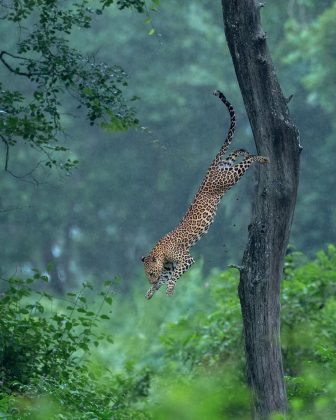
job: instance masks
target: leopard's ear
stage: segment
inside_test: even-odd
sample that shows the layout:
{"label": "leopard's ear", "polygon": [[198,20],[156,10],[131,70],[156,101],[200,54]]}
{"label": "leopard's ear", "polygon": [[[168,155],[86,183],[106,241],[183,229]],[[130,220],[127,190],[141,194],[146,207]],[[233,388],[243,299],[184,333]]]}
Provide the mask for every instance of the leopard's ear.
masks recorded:
{"label": "leopard's ear", "polygon": [[143,255],[141,258],[142,263],[143,262],[145,261],[145,257]]}

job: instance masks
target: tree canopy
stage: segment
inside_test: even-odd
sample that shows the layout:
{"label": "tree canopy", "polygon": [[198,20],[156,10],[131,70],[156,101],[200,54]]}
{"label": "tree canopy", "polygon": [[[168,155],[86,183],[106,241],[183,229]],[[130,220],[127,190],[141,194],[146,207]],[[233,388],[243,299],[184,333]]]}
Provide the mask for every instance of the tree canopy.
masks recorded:
{"label": "tree canopy", "polygon": [[[98,2],[80,1],[73,4],[56,0],[46,1],[36,1],[24,0],[10,2],[2,1],[0,5],[4,14],[2,19],[6,21],[6,32],[15,40],[0,51],[0,60],[5,69],[15,77],[10,79],[15,87],[20,83],[21,89],[8,89],[8,83],[0,85],[1,93],[1,103],[0,136],[6,147],[6,156],[5,169],[9,171],[9,157],[10,147],[21,141],[41,151],[46,159],[45,164],[50,167],[57,164],[57,159],[53,152],[65,152],[67,148],[64,144],[64,114],[73,113],[72,109],[84,107],[87,118],[91,125],[98,123],[113,130],[124,130],[137,124],[134,112],[127,104],[122,93],[123,87],[127,86],[127,77],[125,72],[120,66],[104,63],[72,46],[74,31],[90,29],[94,17],[101,15],[105,9],[113,4],[114,0],[102,0]],[[115,3],[119,9],[134,9],[143,14],[145,5],[143,0],[120,0]],[[78,162],[67,158],[61,165],[67,170]],[[70,101],[71,107],[63,107]],[[18,82],[19,77],[26,79]]]}

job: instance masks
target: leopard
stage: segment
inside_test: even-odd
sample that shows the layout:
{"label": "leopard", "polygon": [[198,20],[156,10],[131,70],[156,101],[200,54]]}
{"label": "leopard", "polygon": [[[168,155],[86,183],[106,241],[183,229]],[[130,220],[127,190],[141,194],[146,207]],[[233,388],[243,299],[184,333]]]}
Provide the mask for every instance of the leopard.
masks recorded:
{"label": "leopard", "polygon": [[[195,245],[208,230],[214,219],[219,204],[224,194],[240,180],[252,163],[257,162],[261,164],[266,164],[270,162],[268,157],[257,155],[253,155],[244,149],[237,149],[225,158],[225,154],[231,143],[235,132],[236,122],[236,115],[232,105],[221,91],[216,90],[212,93],[219,98],[227,108],[230,118],[230,125],[223,144],[210,165],[200,187],[185,214],[176,228],[168,233],[159,240],[147,256],[141,258],[146,276],[151,286],[146,295],[146,299],[151,299],[155,293],[161,286],[166,285],[166,295],[173,296],[177,280],[192,266],[194,260],[190,253],[190,248]],[[236,163],[237,157],[242,157],[240,162]]]}

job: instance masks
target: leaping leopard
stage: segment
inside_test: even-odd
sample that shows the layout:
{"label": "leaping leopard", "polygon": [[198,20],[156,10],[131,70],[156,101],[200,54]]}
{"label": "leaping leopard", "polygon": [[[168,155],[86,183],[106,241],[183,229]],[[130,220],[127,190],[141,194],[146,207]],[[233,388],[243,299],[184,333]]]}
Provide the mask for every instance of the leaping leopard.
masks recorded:
{"label": "leaping leopard", "polygon": [[[237,149],[224,160],[224,156],[233,138],[236,122],[234,109],[222,92],[217,90],[213,92],[226,106],[230,115],[230,126],[224,143],[212,162],[199,189],[186,213],[176,228],[158,241],[148,256],[142,258],[146,275],[151,285],[146,295],[146,299],[151,299],[155,293],[163,284],[167,284],[166,294],[170,296],[174,293],[176,282],[182,274],[195,262],[189,252],[190,248],[207,232],[214,219],[218,205],[225,192],[238,182],[245,172],[253,162],[268,163],[269,159],[263,156],[251,155],[244,149]],[[239,164],[233,164],[239,155],[245,157]]]}

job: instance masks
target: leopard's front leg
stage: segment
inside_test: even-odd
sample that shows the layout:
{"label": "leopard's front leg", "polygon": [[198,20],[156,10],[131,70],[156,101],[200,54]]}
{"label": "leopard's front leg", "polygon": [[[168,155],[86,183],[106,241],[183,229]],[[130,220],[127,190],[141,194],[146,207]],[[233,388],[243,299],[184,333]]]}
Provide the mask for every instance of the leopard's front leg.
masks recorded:
{"label": "leopard's front leg", "polygon": [[176,282],[183,273],[187,271],[194,262],[194,259],[188,254],[179,260],[176,264],[176,265],[171,273],[171,277],[168,279],[166,293],[169,297],[173,295]]}
{"label": "leopard's front leg", "polygon": [[154,294],[164,283],[159,281],[158,283],[153,284],[149,290],[147,292],[145,296],[148,300],[152,298]]}
{"label": "leopard's front leg", "polygon": [[152,298],[155,293],[162,285],[167,283],[171,277],[172,275],[172,270],[170,269],[164,269],[161,274],[157,283],[153,284],[146,294],[146,297],[148,300]]}

